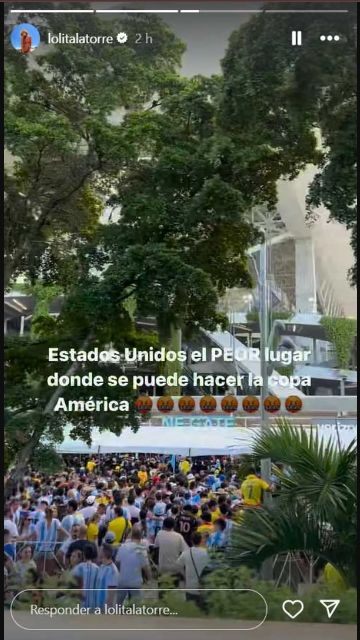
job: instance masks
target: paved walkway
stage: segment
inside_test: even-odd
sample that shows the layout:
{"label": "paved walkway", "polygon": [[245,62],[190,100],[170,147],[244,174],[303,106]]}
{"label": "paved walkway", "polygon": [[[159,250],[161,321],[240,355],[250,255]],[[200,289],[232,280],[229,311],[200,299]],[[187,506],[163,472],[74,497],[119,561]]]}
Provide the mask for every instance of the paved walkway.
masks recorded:
{"label": "paved walkway", "polygon": [[[248,639],[257,640],[356,640],[356,627],[352,625],[293,623],[283,623],[267,622],[256,630],[248,631],[233,631],[229,630],[240,626],[239,621],[209,620],[202,620],[203,630],[189,631],[194,625],[194,620],[178,618],[166,624],[168,630],[171,626],[171,631],[165,630],[165,624],[159,625],[157,631],[149,631],[150,626],[154,628],[155,624],[149,622],[149,618],[136,618],[136,630],[123,631],[111,629],[113,622],[105,617],[89,616],[82,618],[81,624],[82,630],[55,631],[62,625],[69,627],[69,619],[54,618],[50,621],[51,632],[47,630],[37,631],[22,630],[13,622],[8,611],[5,614],[5,640],[49,640],[50,636],[54,640],[65,638],[69,640],[98,640],[100,628],[102,640],[169,640],[170,635],[173,640],[204,640],[219,639],[219,632],[222,640]],[[16,612],[16,621],[23,626],[28,628],[36,626],[35,618],[26,613]],[[215,628],[221,628],[222,632],[216,631],[210,632]]]}

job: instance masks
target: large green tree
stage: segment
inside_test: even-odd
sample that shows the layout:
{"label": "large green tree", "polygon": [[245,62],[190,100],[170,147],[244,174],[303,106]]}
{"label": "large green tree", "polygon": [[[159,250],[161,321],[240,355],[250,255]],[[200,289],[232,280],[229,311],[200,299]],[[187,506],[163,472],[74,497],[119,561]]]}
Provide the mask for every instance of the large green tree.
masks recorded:
{"label": "large green tree", "polygon": [[[217,312],[218,294],[230,285],[249,282],[244,250],[256,237],[246,218],[247,209],[256,198],[232,184],[227,153],[229,142],[216,136],[216,107],[219,79],[185,81],[173,72],[182,47],[157,20],[149,19],[155,41],[158,33],[160,42],[144,59],[130,48],[122,61],[117,49],[99,49],[94,69],[99,65],[99,83],[91,76],[93,48],[85,57],[70,53],[64,56],[52,49],[39,59],[40,69],[22,68],[25,81],[32,80],[31,90],[12,85],[13,73],[8,77],[8,147],[17,159],[8,177],[9,274],[23,273],[32,281],[32,289],[39,299],[32,339],[7,340],[6,350],[7,408],[7,440],[12,456],[9,490],[19,479],[44,437],[60,438],[67,416],[52,413],[60,392],[67,398],[104,396],[103,388],[50,390],[45,380],[53,368],[45,359],[49,346],[81,348],[139,346],[145,348],[154,338],[138,333],[128,307],[129,300],[140,314],[156,316],[161,339],[174,328],[214,328],[222,319]],[[92,425],[119,431],[125,423],[136,427],[138,420],[132,409],[127,415],[77,414],[72,420],[74,436],[89,439]],[[121,207],[120,222],[101,226],[98,221],[102,205],[98,194],[113,193],[107,204]],[[54,284],[62,289],[64,303],[59,318],[50,318],[42,306]],[[109,26],[91,20],[86,32],[107,32]],[[63,374],[89,370],[76,364],[58,367]],[[129,87],[117,82],[129,63]],[[119,118],[110,125],[109,116],[116,107],[124,107]],[[71,18],[66,31],[78,30],[78,23]],[[13,52],[8,52],[10,65],[19,63]],[[68,192],[68,181],[78,180]],[[131,391],[127,388],[124,395],[131,400]],[[51,24],[55,33],[61,23]],[[55,150],[47,143],[54,138]],[[90,169],[82,171],[82,160]],[[147,103],[155,91],[157,98]],[[79,211],[79,192],[83,201]]]}
{"label": "large green tree", "polygon": [[[114,124],[111,117],[116,110],[121,116],[128,110],[142,109],[153,97],[166,76],[177,68],[184,47],[156,15],[121,19],[110,22],[93,15],[45,14],[37,24],[44,40],[47,32],[85,33],[103,35],[125,30],[130,38],[126,47],[101,45],[47,47],[28,57],[23,57],[10,46],[6,36],[5,56],[5,128],[7,157],[5,179],[5,287],[21,275],[27,278],[38,301],[32,338],[6,339],[6,440],[10,468],[9,489],[18,481],[44,437],[49,441],[60,439],[68,416],[52,412],[61,391],[68,398],[104,396],[104,389],[54,390],[47,386],[47,377],[52,370],[75,373],[79,368],[78,364],[55,367],[46,361],[47,348],[51,346],[85,348],[113,346],[121,350],[126,345],[146,348],[155,338],[138,333],[126,309],[126,302],[132,294],[135,270],[118,273],[117,287],[109,291],[110,276],[101,288],[99,279],[89,273],[91,241],[98,233],[100,216],[104,209],[104,194],[110,193],[112,181],[129,161],[136,162],[139,150],[124,137],[121,122]],[[137,427],[138,421],[132,406],[128,414],[78,414],[72,419],[73,435],[89,439],[91,426],[110,428],[118,433],[125,424]],[[48,293],[63,294],[64,306],[58,319],[50,318],[46,310]],[[135,33],[149,30],[153,37],[153,46],[135,45]],[[116,398],[124,394],[131,401],[131,390],[115,390]],[[13,26],[9,24],[6,28],[7,37]],[[18,23],[28,19],[19,14]]]}
{"label": "large green tree", "polygon": [[[160,325],[175,322],[182,324],[197,322],[208,328],[215,325],[217,296],[228,287],[250,285],[250,277],[247,267],[246,250],[255,240],[257,236],[249,221],[249,209],[266,198],[263,192],[251,189],[245,180],[249,170],[247,156],[241,157],[242,166],[233,167],[235,151],[229,139],[218,132],[216,118],[221,82],[219,78],[194,77],[190,80],[174,76],[163,83],[154,108],[128,115],[123,122],[124,135],[139,151],[139,158],[133,164],[129,163],[113,186],[114,192],[108,203],[122,208],[118,222],[104,227],[102,249],[113,270],[122,261],[136,259],[135,273],[141,274],[141,263],[151,259],[151,265],[147,265],[146,286],[151,288],[155,270],[162,261],[163,279],[158,284],[158,294],[153,297],[145,295],[138,300],[140,313],[153,314],[159,298],[172,291],[173,301],[164,301],[162,317],[158,318]],[[176,295],[178,286],[183,287],[182,295]],[[190,305],[197,290],[194,309]],[[200,310],[201,297],[205,306]],[[235,169],[240,173],[239,177],[234,175]],[[174,277],[178,283],[174,289]]]}
{"label": "large green tree", "polygon": [[[316,206],[325,205],[329,211],[329,218],[339,221],[351,231],[352,245],[355,250],[357,228],[356,187],[356,26],[355,5],[346,5],[348,13],[270,13],[256,15],[232,35],[223,62],[224,87],[220,118],[222,127],[238,149],[248,148],[254,163],[253,185],[275,184],[277,178],[293,178],[309,163],[316,164],[318,171],[309,189],[307,201],[309,220],[316,214]],[[291,30],[303,30],[303,46],[290,46]],[[321,34],[339,34],[340,42],[330,43],[320,41]],[[356,283],[356,263],[350,274],[352,284]],[[305,9],[309,6],[304,3],[293,4],[293,9]],[[317,148],[317,130],[321,132],[322,148]],[[281,4],[274,3],[267,8],[282,8]],[[317,4],[317,9],[330,7]],[[333,8],[345,8],[341,3]]]}
{"label": "large green tree", "polygon": [[[25,274],[33,281],[41,274],[65,284],[74,267],[72,258],[77,246],[86,242],[96,228],[102,209],[101,194],[108,193],[112,179],[131,158],[135,160],[137,150],[123,139],[121,127],[113,124],[110,117],[114,111],[140,108],[152,98],[166,74],[177,68],[184,48],[168,27],[154,15],[121,18],[110,21],[88,14],[43,14],[38,26],[44,41],[48,32],[83,33],[102,35],[126,30],[129,38],[126,46],[104,44],[55,46],[36,52],[31,56],[22,56],[10,46],[9,37],[13,24],[8,24],[5,29],[5,148],[8,153],[5,176],[5,287],[20,274]],[[153,38],[153,46],[136,44],[136,33],[150,31]],[[28,18],[18,15],[19,24]]]}

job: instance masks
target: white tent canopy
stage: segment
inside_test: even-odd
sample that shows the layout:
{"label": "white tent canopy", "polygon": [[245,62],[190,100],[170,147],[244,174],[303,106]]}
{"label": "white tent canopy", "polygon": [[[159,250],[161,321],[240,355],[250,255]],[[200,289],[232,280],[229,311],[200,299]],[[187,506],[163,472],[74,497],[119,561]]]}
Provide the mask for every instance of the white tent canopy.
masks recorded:
{"label": "white tent canopy", "polygon": [[67,433],[62,444],[57,447],[59,453],[152,453],[196,456],[242,454],[250,453],[254,430],[217,427],[180,427],[168,428],[143,426],[135,433],[129,428],[125,428],[119,437],[108,431],[100,433],[98,429],[93,429],[91,447],[81,441],[72,440]]}
{"label": "white tent canopy", "polygon": [[[252,443],[258,429],[254,428],[196,427],[156,427],[142,426],[136,433],[130,428],[125,428],[119,436],[107,431],[100,432],[97,428],[92,430],[92,443],[90,447],[84,442],[70,438],[71,427],[66,428],[63,442],[57,447],[59,453],[68,454],[115,453],[151,453],[194,456],[221,455],[238,455],[251,453]],[[327,423],[315,425],[319,434],[327,442],[331,437],[336,445],[339,441],[342,447],[348,446],[352,440],[356,438],[356,421],[344,420],[339,420],[338,431],[331,420]]]}

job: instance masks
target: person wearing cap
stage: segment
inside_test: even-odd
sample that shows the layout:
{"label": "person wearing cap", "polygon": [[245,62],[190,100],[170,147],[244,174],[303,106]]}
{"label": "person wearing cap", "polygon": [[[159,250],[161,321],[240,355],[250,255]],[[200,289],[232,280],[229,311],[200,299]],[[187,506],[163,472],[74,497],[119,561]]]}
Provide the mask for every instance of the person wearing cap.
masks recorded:
{"label": "person wearing cap", "polygon": [[112,558],[114,562],[118,551],[121,545],[117,543],[115,533],[111,531],[107,531],[103,539],[103,543],[107,546],[111,547],[112,551]]}
{"label": "person wearing cap", "polygon": [[82,508],[79,512],[83,517],[85,521],[85,523],[88,522],[97,511],[96,497],[94,495],[90,495],[85,499],[85,504],[86,506]]}

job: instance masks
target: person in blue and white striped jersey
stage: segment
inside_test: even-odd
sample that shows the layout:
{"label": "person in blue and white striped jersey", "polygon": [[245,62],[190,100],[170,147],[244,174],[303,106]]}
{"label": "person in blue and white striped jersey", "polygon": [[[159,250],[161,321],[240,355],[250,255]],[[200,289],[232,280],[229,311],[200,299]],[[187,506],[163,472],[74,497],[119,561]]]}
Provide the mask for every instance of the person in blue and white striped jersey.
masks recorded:
{"label": "person in blue and white striped jersey", "polygon": [[83,557],[84,555],[84,561],[79,564],[72,570],[71,574],[75,579],[78,585],[82,590],[82,606],[92,610],[97,606],[97,594],[96,587],[99,568],[93,561],[93,550],[90,544],[84,548]]}
{"label": "person in blue and white striped jersey", "polygon": [[62,527],[60,521],[54,517],[54,513],[52,507],[47,507],[45,511],[45,517],[39,521],[36,527],[36,536],[35,557],[40,571],[43,564],[43,572],[45,569],[47,573],[52,574],[54,571],[55,552],[60,532],[65,539],[69,536],[68,532]]}
{"label": "person in blue and white striped jersey", "polygon": [[96,580],[96,606],[103,610],[106,604],[112,606],[116,601],[116,596],[118,588],[119,576],[119,572],[113,561],[113,547],[107,544],[103,544],[100,550],[100,559],[101,563],[98,569]]}

